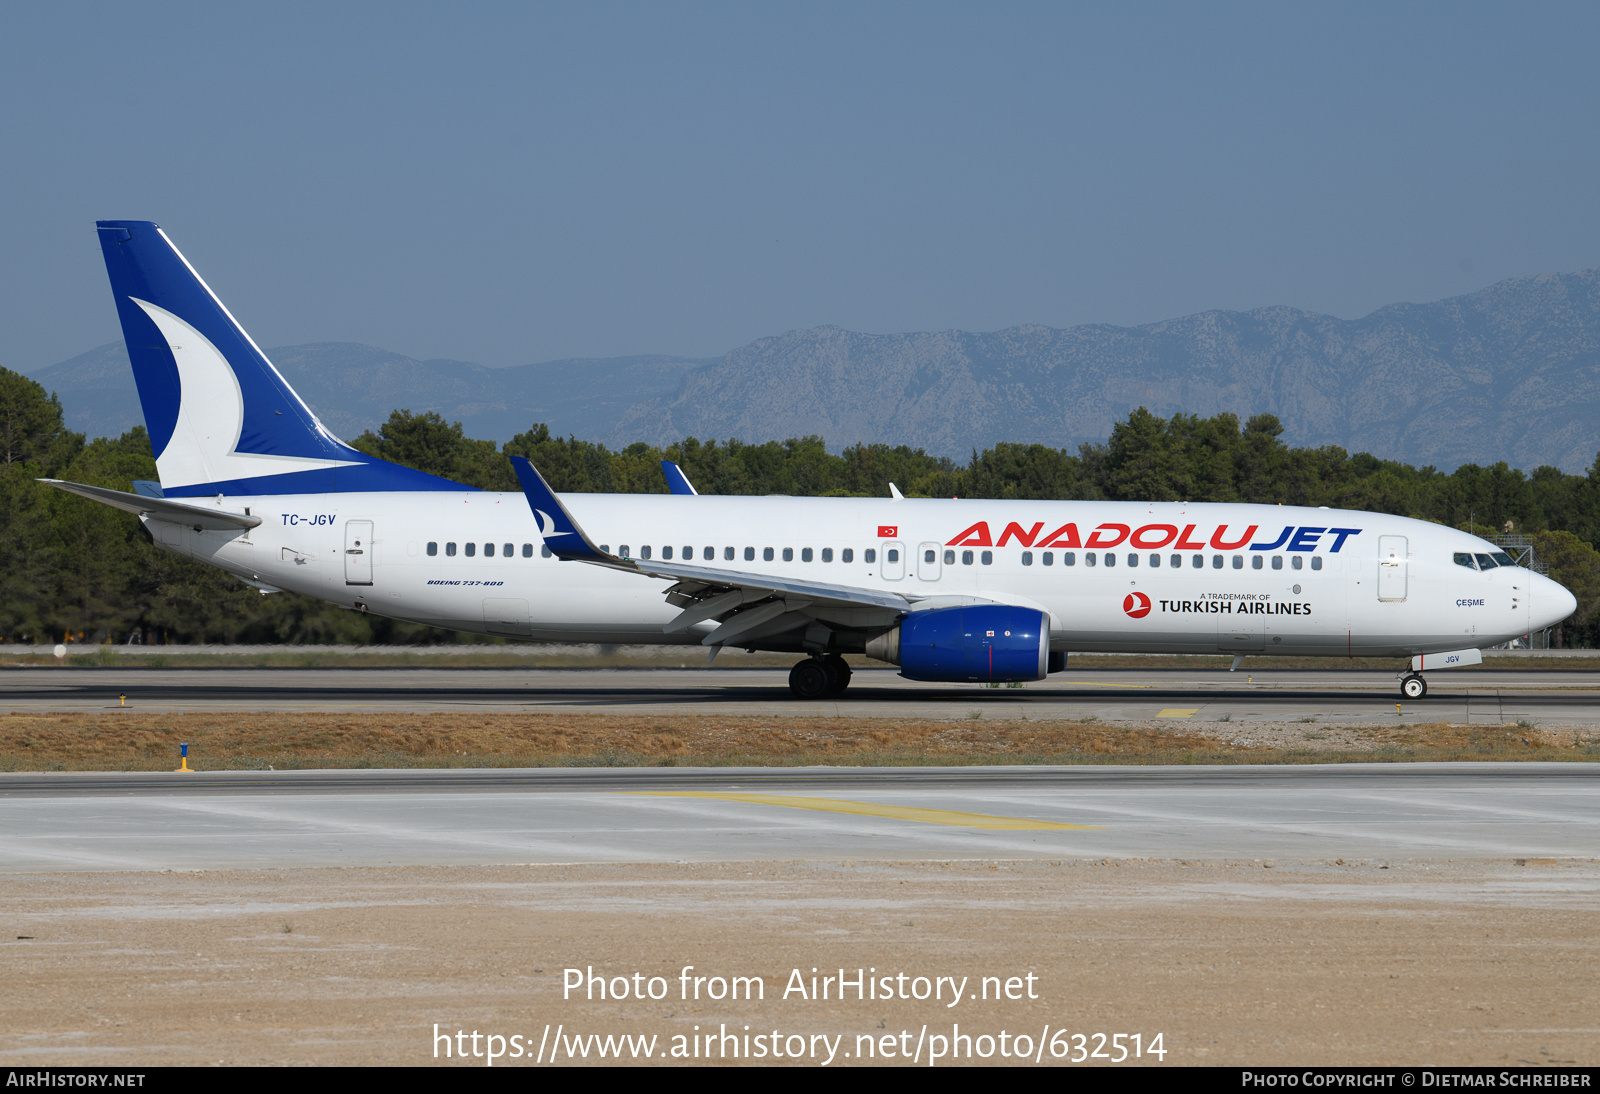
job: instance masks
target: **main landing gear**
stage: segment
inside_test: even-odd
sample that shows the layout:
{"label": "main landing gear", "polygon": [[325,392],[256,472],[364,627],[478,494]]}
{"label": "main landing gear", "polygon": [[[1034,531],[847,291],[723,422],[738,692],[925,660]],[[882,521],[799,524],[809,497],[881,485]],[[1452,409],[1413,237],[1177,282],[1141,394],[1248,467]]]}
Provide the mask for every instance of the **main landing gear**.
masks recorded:
{"label": "main landing gear", "polygon": [[836,654],[810,657],[797,663],[790,671],[789,684],[793,696],[802,699],[827,699],[842,693],[851,681],[851,670],[842,657]]}
{"label": "main landing gear", "polygon": [[1412,673],[1403,677],[1401,683],[1401,691],[1404,698],[1412,700],[1420,700],[1426,697],[1427,691],[1427,685],[1423,675]]}

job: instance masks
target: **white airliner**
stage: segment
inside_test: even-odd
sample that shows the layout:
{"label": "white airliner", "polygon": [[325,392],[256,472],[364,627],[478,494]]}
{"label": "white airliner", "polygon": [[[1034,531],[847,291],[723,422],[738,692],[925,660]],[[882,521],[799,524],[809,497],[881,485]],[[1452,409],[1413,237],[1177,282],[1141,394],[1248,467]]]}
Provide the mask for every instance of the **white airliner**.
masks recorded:
{"label": "white airliner", "polygon": [[527,460],[513,460],[524,493],[487,493],[367,456],[334,437],[295,393],[156,224],[105,220],[98,231],[161,480],[128,493],[52,480],[52,485],[134,513],[162,548],[217,566],[266,592],[290,590],[358,610],[428,625],[535,641],[686,644],[801,653],[789,683],[801,698],[835,695],[850,682],[843,653],[867,654],[923,681],[1028,681],[1063,668],[1068,650],[1098,651],[1412,657],[1401,692],[1412,699],[1426,695],[1425,670],[1481,663],[1481,649],[1555,624],[1575,612],[1575,598],[1559,584],[1521,567],[1490,542],[1447,527],[1389,515],[1269,505],[958,500],[882,499],[699,496],[678,472],[672,495],[555,495]]}

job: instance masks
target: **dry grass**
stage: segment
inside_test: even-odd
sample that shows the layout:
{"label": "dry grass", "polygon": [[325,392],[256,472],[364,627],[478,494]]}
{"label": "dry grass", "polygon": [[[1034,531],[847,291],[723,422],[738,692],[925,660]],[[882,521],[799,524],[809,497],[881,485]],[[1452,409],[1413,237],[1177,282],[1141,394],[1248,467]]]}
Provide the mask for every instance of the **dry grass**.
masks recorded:
{"label": "dry grass", "polygon": [[177,766],[180,742],[190,744],[190,766],[200,769],[612,766],[1067,764],[1096,763],[1182,764],[1444,760],[1600,760],[1600,736],[1583,730],[1546,730],[1523,726],[1433,724],[1339,727],[1335,741],[1297,725],[1208,723],[1179,725],[1104,724],[1091,721],[980,721],[537,714],[109,714],[11,715],[0,719],[0,771],[170,770]]}

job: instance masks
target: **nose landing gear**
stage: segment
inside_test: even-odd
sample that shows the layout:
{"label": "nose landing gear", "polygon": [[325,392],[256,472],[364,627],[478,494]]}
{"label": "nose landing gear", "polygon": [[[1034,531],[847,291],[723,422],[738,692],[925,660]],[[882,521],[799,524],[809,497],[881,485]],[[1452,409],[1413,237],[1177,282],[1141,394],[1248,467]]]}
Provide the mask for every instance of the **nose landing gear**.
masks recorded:
{"label": "nose landing gear", "polygon": [[1427,685],[1423,675],[1412,673],[1403,677],[1401,683],[1401,693],[1404,698],[1414,700],[1420,700],[1426,697],[1427,691]]}
{"label": "nose landing gear", "polygon": [[848,686],[852,675],[851,670],[842,657],[834,653],[819,657],[810,657],[797,663],[790,671],[789,684],[792,694],[798,699],[824,699],[833,697],[843,692]]}

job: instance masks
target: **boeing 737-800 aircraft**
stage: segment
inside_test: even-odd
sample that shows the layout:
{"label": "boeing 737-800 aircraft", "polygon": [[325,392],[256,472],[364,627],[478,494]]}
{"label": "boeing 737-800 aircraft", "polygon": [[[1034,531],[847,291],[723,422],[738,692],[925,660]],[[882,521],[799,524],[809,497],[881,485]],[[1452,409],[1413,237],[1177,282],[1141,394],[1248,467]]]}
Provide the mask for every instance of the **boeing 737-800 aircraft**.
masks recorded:
{"label": "boeing 737-800 aircraft", "polygon": [[1067,650],[1412,657],[1401,691],[1413,699],[1426,694],[1423,670],[1480,663],[1482,649],[1554,624],[1576,610],[1572,594],[1473,535],[1409,518],[1349,511],[1242,504],[883,499],[698,496],[684,479],[671,495],[556,495],[527,460],[514,460],[524,493],[487,493],[364,455],[334,436],[305,405],[155,223],[105,220],[97,228],[161,481],[129,493],[51,480],[58,487],[137,514],[159,546],[232,573],[265,592],[288,590],[415,623],[536,641],[687,644],[802,653],[789,682],[802,698],[835,695],[850,682],[843,653],[867,654],[924,681],[1036,681],[1064,665]]}

